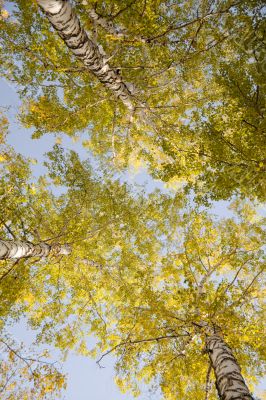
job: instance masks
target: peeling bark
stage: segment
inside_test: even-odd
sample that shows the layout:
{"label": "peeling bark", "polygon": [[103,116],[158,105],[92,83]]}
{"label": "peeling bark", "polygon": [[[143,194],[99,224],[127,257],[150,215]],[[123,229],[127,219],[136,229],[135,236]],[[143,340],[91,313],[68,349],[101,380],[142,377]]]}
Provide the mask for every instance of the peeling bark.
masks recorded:
{"label": "peeling bark", "polygon": [[50,245],[46,243],[33,244],[29,242],[25,241],[20,241],[16,240],[12,241],[8,241],[0,240],[0,259],[4,260],[5,259],[18,259],[32,257],[46,257],[52,253],[58,255],[66,255],[70,254],[71,250],[69,245],[61,245],[57,244],[53,245]]}
{"label": "peeling bark", "polygon": [[214,334],[207,336],[206,343],[206,347],[216,378],[216,386],[220,400],[254,400],[241,374],[241,370],[236,359],[233,354],[230,348],[219,334]]}
{"label": "peeling bark", "polygon": [[65,43],[75,56],[83,62],[84,66],[96,76],[98,80],[113,92],[115,96],[121,100],[128,109],[133,110],[134,108],[132,102],[132,94],[128,86],[123,82],[121,77],[109,65],[101,51],[99,46],[90,39],[84,29],[82,28],[79,20],[72,8],[70,2],[67,0],[37,0],[37,2],[46,15],[51,24]]}

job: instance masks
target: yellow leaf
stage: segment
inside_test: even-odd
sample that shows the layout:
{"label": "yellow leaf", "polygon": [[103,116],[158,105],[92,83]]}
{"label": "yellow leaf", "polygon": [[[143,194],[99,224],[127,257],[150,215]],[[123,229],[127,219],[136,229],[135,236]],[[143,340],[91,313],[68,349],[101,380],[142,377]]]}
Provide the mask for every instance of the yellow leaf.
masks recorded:
{"label": "yellow leaf", "polygon": [[120,341],[120,337],[118,335],[112,334],[109,336],[109,340],[111,340]]}
{"label": "yellow leaf", "polygon": [[0,154],[0,162],[5,162],[6,160],[6,156],[4,154]]}
{"label": "yellow leaf", "polygon": [[57,137],[55,142],[57,143],[55,144],[61,144],[62,142],[62,138],[58,137]]}
{"label": "yellow leaf", "polygon": [[9,16],[9,12],[7,10],[3,9],[2,11],[1,9],[1,16],[3,19],[7,19]]}

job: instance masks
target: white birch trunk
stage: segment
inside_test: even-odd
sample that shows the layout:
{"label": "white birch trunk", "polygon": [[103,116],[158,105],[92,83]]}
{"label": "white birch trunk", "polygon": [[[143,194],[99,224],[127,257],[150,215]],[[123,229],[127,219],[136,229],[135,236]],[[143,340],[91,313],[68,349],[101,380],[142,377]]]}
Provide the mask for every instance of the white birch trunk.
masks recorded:
{"label": "white birch trunk", "polygon": [[8,241],[0,240],[0,259],[16,259],[32,257],[47,257],[51,253],[59,255],[66,255],[70,254],[71,250],[69,245],[49,245],[45,243],[33,244],[29,242],[25,241],[18,241],[16,240],[12,241]]}
{"label": "white birch trunk", "polygon": [[209,355],[216,379],[216,386],[220,400],[254,400],[241,374],[241,370],[229,346],[226,344],[221,336],[217,334],[214,334],[207,337],[206,342],[206,349]]}
{"label": "white birch trunk", "polygon": [[80,22],[73,10],[68,0],[37,0],[37,2],[46,14],[48,19],[54,28],[75,56],[82,61],[86,68],[90,71],[107,87],[124,103],[127,108],[133,110],[131,91],[118,74],[111,68],[101,52],[98,46],[90,39],[85,31],[81,26]]}

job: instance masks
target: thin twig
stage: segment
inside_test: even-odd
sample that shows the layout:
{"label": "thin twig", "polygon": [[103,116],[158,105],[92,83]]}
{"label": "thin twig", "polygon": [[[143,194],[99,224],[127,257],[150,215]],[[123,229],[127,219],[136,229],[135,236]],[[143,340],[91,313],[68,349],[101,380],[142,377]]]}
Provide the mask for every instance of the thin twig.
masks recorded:
{"label": "thin twig", "polygon": [[13,239],[17,240],[17,238],[13,231],[11,230],[10,226],[8,226],[5,222],[1,220],[2,223],[7,230],[9,234],[13,237]]}
{"label": "thin twig", "polygon": [[189,335],[185,334],[183,335],[173,335],[161,336],[153,338],[132,340],[122,342],[113,347],[107,351],[97,360],[97,364],[102,368],[102,367],[100,364],[100,363],[104,357],[105,357],[116,350],[118,348],[122,346],[132,345],[137,344],[151,342],[157,342],[161,340],[168,339],[175,339],[179,337],[185,337]]}
{"label": "thin twig", "polygon": [[259,276],[265,269],[266,265],[264,265],[261,270],[257,273],[250,283],[242,293],[242,294],[239,298],[239,299],[230,304],[229,307],[234,306],[240,303],[243,298],[247,295],[250,289]]}
{"label": "thin twig", "polygon": [[11,272],[18,263],[20,260],[21,259],[17,259],[12,265],[0,278],[0,282]]}

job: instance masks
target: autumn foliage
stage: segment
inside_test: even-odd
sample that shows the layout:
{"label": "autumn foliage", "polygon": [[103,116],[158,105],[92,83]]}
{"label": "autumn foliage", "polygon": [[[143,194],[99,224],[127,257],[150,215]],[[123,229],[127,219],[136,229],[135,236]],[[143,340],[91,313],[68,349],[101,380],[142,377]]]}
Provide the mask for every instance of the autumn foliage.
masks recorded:
{"label": "autumn foliage", "polygon": [[[0,346],[3,352],[0,369],[0,391],[4,399],[57,399],[67,386],[61,365],[51,363],[48,349],[43,352],[39,348],[56,348],[62,359],[72,351],[95,358],[101,368],[108,356],[116,359],[116,383],[122,391],[138,396],[145,386],[165,399],[210,400],[255,399],[257,384],[265,374],[266,358],[265,339],[265,202],[266,198],[265,83],[265,9],[261,0],[221,1],[102,0],[98,1],[14,1],[0,3],[0,75],[16,88],[22,102],[17,117],[24,128],[31,128],[35,140],[44,135],[54,135],[55,146],[45,156],[45,171],[37,177],[32,173],[38,162],[34,157],[25,157],[9,145],[8,110],[2,112],[0,122],[0,238],[3,243],[29,243],[49,249],[58,249],[61,245],[70,250],[64,254],[56,251],[30,255],[0,260]],[[9,335],[8,326],[22,319],[37,332],[36,343],[29,349]],[[86,158],[61,144],[65,135],[81,142],[86,151]],[[142,186],[130,184],[130,176],[135,171],[145,171],[150,183]],[[225,204],[229,207],[222,217],[214,213]],[[88,343],[88,337],[95,337],[95,346]]]}

